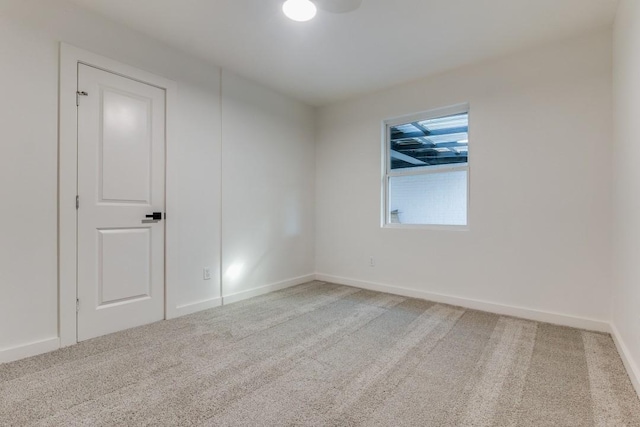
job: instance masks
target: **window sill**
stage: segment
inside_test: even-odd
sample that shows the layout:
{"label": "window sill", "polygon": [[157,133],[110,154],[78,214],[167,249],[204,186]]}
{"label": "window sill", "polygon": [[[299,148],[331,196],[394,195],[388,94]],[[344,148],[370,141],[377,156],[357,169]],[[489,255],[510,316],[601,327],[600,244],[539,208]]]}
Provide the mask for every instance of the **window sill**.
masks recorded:
{"label": "window sill", "polygon": [[442,231],[456,231],[461,232],[470,231],[469,225],[442,225],[414,224],[398,224],[394,223],[392,224],[386,224],[382,225],[382,229],[419,230]]}

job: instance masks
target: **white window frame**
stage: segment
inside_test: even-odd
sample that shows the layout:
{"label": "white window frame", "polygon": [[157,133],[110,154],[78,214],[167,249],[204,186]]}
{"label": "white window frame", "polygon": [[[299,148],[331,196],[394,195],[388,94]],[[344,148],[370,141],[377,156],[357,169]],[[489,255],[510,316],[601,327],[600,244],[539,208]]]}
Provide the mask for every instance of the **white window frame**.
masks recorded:
{"label": "white window frame", "polygon": [[[469,163],[452,164],[392,170],[390,157],[391,151],[390,131],[392,127],[408,123],[465,113],[469,115],[469,123],[471,119],[469,102],[450,106],[384,120],[382,124],[382,144],[383,150],[382,163],[382,204],[381,227],[392,229],[426,229],[435,230],[468,231],[470,227],[470,167]],[[391,177],[422,175],[457,171],[467,171],[467,200],[466,225],[415,224],[390,223],[390,199],[389,185]],[[471,138],[470,132],[469,128],[469,138]]]}

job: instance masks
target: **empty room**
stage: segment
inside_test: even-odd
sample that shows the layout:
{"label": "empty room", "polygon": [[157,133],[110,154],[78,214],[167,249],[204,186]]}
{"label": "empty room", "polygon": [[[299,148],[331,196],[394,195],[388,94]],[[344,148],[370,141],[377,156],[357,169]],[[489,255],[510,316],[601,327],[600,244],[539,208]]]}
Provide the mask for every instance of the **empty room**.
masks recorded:
{"label": "empty room", "polygon": [[640,0],[0,0],[0,426],[640,426]]}

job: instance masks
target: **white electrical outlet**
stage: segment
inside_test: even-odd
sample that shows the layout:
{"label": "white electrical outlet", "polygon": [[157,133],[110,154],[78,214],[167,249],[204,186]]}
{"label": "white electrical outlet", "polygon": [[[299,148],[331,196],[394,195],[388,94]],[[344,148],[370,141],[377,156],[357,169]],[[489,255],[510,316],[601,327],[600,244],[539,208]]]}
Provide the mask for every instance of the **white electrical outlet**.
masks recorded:
{"label": "white electrical outlet", "polygon": [[203,270],[203,279],[206,280],[210,280],[212,277],[211,268],[207,267],[206,266]]}
{"label": "white electrical outlet", "polygon": [[370,267],[375,267],[375,259],[372,255],[372,257],[370,257],[370,261],[369,263]]}

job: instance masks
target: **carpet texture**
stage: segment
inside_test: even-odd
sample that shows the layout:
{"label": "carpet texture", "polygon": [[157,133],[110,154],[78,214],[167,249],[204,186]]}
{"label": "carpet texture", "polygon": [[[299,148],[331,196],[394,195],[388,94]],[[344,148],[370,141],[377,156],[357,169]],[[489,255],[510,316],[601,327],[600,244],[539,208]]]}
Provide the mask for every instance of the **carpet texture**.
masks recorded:
{"label": "carpet texture", "polygon": [[635,393],[610,336],[332,284],[312,282],[231,305],[98,338],[48,354],[0,366],[0,426],[136,426],[143,425],[186,426],[482,426],[640,426],[640,401]]}

